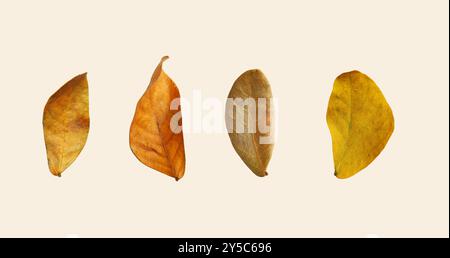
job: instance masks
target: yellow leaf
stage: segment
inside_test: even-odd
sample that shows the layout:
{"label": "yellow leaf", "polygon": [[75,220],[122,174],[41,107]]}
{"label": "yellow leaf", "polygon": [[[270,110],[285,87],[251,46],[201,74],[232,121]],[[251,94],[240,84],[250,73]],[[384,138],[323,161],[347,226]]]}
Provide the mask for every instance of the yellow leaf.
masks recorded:
{"label": "yellow leaf", "polygon": [[240,76],[234,83],[229,93],[227,102],[226,113],[226,123],[229,136],[233,147],[240,157],[255,175],[262,177],[268,174],[266,170],[272,155],[273,145],[273,130],[271,122],[272,94],[270,85],[264,74],[258,69],[247,71]]}
{"label": "yellow leaf", "polygon": [[130,130],[129,139],[131,149],[135,156],[144,164],[149,167],[161,172],[178,180],[183,177],[185,170],[185,155],[183,135],[181,125],[182,121],[181,116],[181,108],[179,104],[180,96],[179,90],[171,79],[162,69],[162,64],[168,57],[161,58],[161,61],[153,73],[150,83],[144,94],[138,102]]}
{"label": "yellow leaf", "polygon": [[90,125],[89,108],[88,83],[86,73],[75,77],[62,86],[59,90],[50,97],[44,109],[43,122],[45,143],[47,152],[48,163],[50,171],[53,175],[58,176],[70,166],[78,156],[82,150],[87,140]]}
{"label": "yellow leaf", "polygon": [[348,178],[354,175],[366,167],[381,153],[388,141],[394,129],[394,119],[392,111],[384,96],[376,84],[366,75],[357,71],[353,71],[342,74],[336,78],[331,95],[329,100],[327,114],[327,122],[332,138],[334,164],[335,166],[335,176],[341,179]]}

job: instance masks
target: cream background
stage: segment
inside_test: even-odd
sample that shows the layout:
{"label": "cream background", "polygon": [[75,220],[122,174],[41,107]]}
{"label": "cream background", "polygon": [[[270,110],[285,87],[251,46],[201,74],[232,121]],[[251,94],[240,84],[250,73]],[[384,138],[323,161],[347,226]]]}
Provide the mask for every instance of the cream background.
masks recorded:
{"label": "cream background", "polygon": [[[0,236],[129,236],[174,237],[203,236],[268,237],[377,236],[384,237],[449,236],[449,80],[448,1],[128,1],[0,1],[0,85],[1,89],[0,180]],[[164,68],[178,85],[183,96],[191,98],[193,90],[201,89],[204,97],[225,98],[234,80],[247,69],[260,67],[265,73],[279,102],[278,136],[267,178],[256,178],[236,155],[226,134],[185,134],[187,164],[185,177],[177,182],[142,165],[133,155],[128,146],[128,131],[137,101],[145,90],[152,72],[162,55],[171,55]],[[393,110],[396,120],[396,129],[385,150],[369,167],[349,180],[342,181],[334,178],[330,138],[325,119],[328,98],[336,75],[353,69],[361,70],[373,78],[383,91]],[[49,96],[71,77],[86,71],[90,82],[91,130],[86,147],[75,163],[59,178],[50,175],[47,168],[41,121],[43,108]]]}

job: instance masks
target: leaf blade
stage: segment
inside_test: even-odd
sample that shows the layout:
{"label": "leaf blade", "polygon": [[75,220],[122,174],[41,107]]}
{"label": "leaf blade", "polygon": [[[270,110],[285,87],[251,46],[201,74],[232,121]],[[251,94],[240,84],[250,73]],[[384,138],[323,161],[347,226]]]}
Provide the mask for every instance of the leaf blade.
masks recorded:
{"label": "leaf blade", "polygon": [[[273,143],[267,144],[261,144],[261,137],[268,137],[272,135],[271,120],[271,109],[272,91],[269,83],[263,72],[257,69],[253,69],[245,72],[236,79],[229,93],[227,102],[226,115],[226,123],[228,130],[228,134],[233,147],[241,159],[254,174],[260,177],[268,175],[266,170],[271,158],[273,149]],[[268,132],[261,132],[259,126],[260,122],[259,119],[264,119],[264,123],[270,128]],[[266,99],[266,106],[260,105],[258,99]],[[261,108],[266,117],[260,118],[258,112]],[[245,130],[241,133],[238,128],[242,128]],[[255,104],[255,109],[250,106]]]}
{"label": "leaf blade", "polygon": [[76,159],[84,148],[88,137],[90,124],[89,107],[89,97],[87,73],[76,76],[66,83],[57,91],[51,96],[44,107],[43,118],[44,138],[46,147],[48,164],[50,172],[56,176],[60,176]]}
{"label": "leaf blade", "polygon": [[374,81],[368,76],[358,71],[351,71],[340,75],[336,78],[329,101],[327,112],[327,123],[332,137],[333,147],[333,157],[335,165],[335,173],[336,177],[343,179],[351,177],[369,165],[379,155],[386,145],[394,129],[394,119],[392,111],[383,94]]}
{"label": "leaf blade", "polygon": [[180,94],[176,85],[162,68],[162,64],[169,57],[163,57],[152,76],[149,86],[137,104],[135,114],[130,129],[129,141],[131,150],[138,160],[147,166],[174,178],[178,180],[184,176],[185,168],[185,155],[183,134],[182,130],[178,133],[172,131],[171,126],[171,121],[174,116],[179,116],[179,123],[182,123],[181,112],[181,108],[179,104],[176,109],[171,110],[170,106],[173,101],[180,98]]}

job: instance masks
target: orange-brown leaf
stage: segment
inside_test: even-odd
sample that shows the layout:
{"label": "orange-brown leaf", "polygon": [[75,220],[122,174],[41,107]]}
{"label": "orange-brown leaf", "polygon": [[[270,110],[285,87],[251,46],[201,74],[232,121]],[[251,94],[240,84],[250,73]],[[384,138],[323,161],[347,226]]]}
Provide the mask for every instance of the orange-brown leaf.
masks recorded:
{"label": "orange-brown leaf", "polygon": [[163,57],[153,74],[149,85],[144,94],[138,102],[133,120],[131,125],[129,138],[131,150],[138,159],[147,166],[172,177],[178,180],[183,177],[185,170],[185,155],[183,135],[182,130],[173,130],[174,121],[181,127],[181,107],[178,105],[171,109],[172,102],[180,99],[180,95],[177,86],[166,73],[162,70],[162,64],[169,57]]}

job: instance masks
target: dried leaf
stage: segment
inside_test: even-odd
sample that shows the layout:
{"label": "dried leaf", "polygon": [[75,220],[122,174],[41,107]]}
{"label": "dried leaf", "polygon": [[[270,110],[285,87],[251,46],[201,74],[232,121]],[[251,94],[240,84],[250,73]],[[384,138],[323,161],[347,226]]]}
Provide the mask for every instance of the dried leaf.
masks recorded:
{"label": "dried leaf", "polygon": [[226,111],[226,125],[231,142],[235,150],[243,161],[255,175],[262,177],[267,175],[266,169],[271,158],[273,147],[273,130],[271,122],[271,117],[273,120],[272,107],[272,94],[270,85],[264,74],[260,70],[254,69],[245,72],[235,81],[228,96]]}
{"label": "dried leaf", "polygon": [[327,113],[327,123],[332,137],[333,153],[335,168],[335,176],[342,179],[350,177],[366,167],[381,153],[388,141],[394,129],[394,119],[392,111],[384,96],[376,84],[366,75],[357,71],[353,71],[342,74],[336,78],[329,101]]}
{"label": "dried leaf", "polygon": [[183,135],[181,125],[182,121],[181,116],[181,108],[179,104],[180,96],[178,89],[175,84],[162,69],[162,64],[168,58],[167,56],[162,58],[159,64],[152,75],[151,81],[146,91],[139,101],[137,105],[134,117],[131,125],[129,139],[131,149],[136,157],[145,165],[172,177],[178,180],[183,177],[185,170],[185,155]]}
{"label": "dried leaf", "polygon": [[50,97],[44,109],[43,122],[45,143],[47,151],[48,164],[50,171],[53,175],[58,176],[70,166],[78,156],[82,150],[87,140],[90,125],[89,108],[88,83],[86,72],[75,77],[62,86],[59,90]]}

